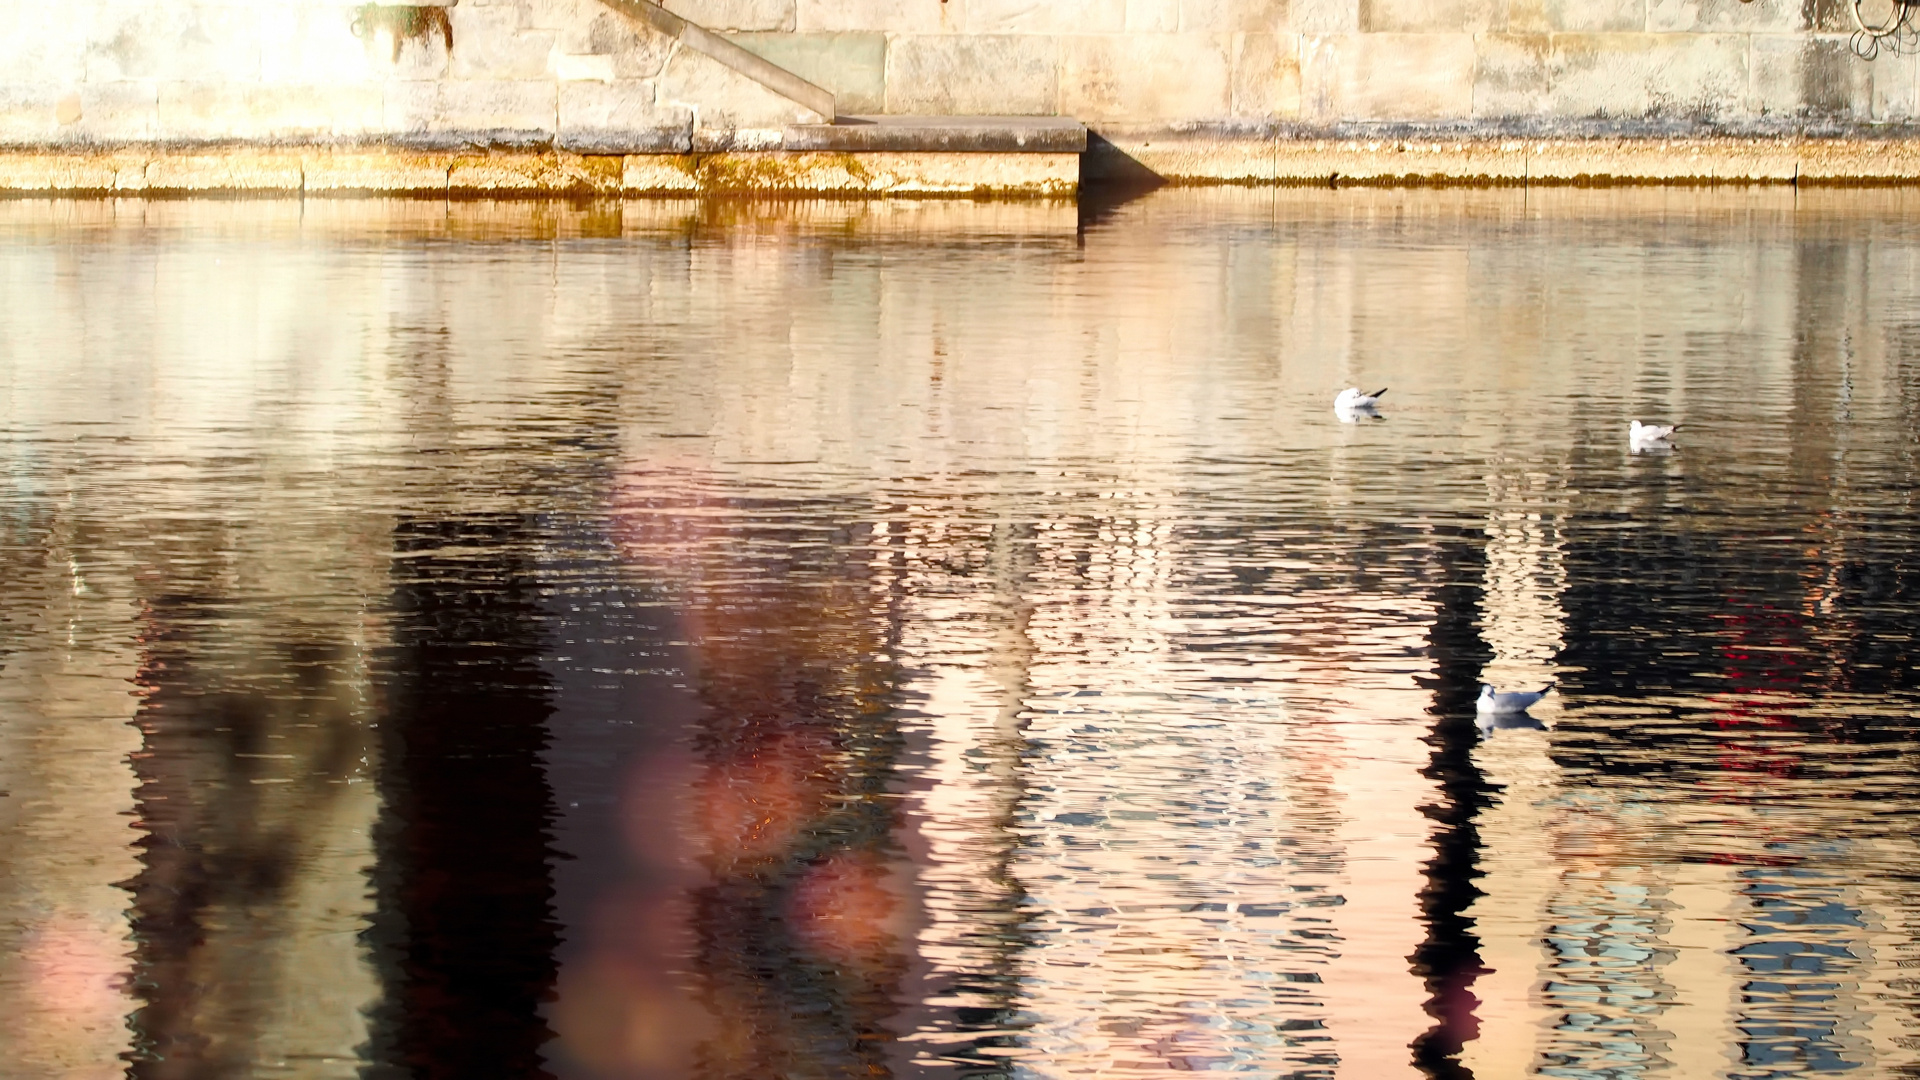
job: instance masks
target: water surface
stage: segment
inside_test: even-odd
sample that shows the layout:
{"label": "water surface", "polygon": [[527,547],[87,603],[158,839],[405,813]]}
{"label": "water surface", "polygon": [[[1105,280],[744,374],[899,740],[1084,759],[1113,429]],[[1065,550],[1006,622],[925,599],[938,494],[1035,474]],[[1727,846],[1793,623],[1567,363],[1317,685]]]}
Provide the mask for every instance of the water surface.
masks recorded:
{"label": "water surface", "polygon": [[[1660,189],[1526,192],[1168,191],[1116,207],[926,201],[851,203],[8,202],[0,221],[0,1034],[9,1077],[1117,1078],[1202,1069],[1260,1077],[1901,1077],[1920,1069],[1915,619],[1920,592],[1920,194]],[[1480,685],[1559,687],[1530,717],[1482,728],[1471,703]],[[1329,404],[1345,385],[1389,386],[1380,420],[1341,424]],[[1629,417],[1683,423],[1672,450],[1629,451]]]}

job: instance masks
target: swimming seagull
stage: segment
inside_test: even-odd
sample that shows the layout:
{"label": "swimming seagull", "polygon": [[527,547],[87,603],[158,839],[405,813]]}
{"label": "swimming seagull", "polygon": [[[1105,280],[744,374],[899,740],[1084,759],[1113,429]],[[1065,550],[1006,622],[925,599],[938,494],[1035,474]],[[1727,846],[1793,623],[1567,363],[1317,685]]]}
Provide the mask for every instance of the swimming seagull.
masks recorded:
{"label": "swimming seagull", "polygon": [[1476,703],[1477,712],[1484,714],[1522,714],[1554,688],[1555,683],[1549,683],[1537,692],[1514,691],[1510,692],[1498,692],[1490,685],[1482,684],[1480,695]]}
{"label": "swimming seagull", "polygon": [[1334,410],[1341,421],[1350,423],[1355,422],[1362,416],[1377,416],[1376,408],[1379,398],[1386,392],[1387,388],[1383,388],[1371,394],[1364,394],[1356,387],[1350,387],[1340,392],[1335,399]]}
{"label": "swimming seagull", "polygon": [[1629,438],[1631,447],[1635,450],[1665,445],[1665,441],[1676,431],[1679,425],[1644,424],[1636,419],[1630,422]]}

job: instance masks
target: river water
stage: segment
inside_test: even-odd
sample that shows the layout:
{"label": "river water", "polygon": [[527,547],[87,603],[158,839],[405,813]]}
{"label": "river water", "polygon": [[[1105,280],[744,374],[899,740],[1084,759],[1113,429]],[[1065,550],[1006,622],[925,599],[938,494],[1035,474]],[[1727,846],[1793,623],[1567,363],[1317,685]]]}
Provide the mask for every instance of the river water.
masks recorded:
{"label": "river water", "polygon": [[[850,203],[0,202],[0,1024],[5,1077],[1068,1078],[1211,1070],[1256,1077],[1902,1077],[1920,1070],[1920,683],[1913,639],[1920,588],[1920,192],[1652,189],[1593,191],[1167,191],[1115,206],[918,201]],[[1477,721],[1481,684],[1558,688],[1527,716]],[[1329,406],[1343,386],[1389,387],[1378,417],[1343,424]],[[1629,418],[1682,423],[1671,447],[1629,448]]]}

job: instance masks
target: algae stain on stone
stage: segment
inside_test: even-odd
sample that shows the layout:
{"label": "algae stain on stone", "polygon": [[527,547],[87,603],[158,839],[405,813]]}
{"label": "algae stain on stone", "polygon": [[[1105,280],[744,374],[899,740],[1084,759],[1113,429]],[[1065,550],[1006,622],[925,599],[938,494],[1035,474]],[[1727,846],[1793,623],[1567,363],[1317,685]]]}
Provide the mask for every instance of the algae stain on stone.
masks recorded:
{"label": "algae stain on stone", "polygon": [[392,61],[397,62],[406,43],[418,41],[424,49],[429,47],[430,36],[437,30],[449,55],[453,47],[453,30],[446,6],[385,5],[369,3],[358,8],[350,30],[357,37],[365,41],[384,30],[392,39]]}

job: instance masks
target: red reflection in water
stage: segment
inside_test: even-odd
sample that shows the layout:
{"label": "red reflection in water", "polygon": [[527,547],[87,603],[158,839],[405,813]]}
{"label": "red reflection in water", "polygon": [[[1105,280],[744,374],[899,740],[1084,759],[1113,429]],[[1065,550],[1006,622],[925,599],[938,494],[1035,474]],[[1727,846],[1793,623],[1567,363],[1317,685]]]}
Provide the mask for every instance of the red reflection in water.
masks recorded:
{"label": "red reflection in water", "polygon": [[642,766],[626,781],[621,823],[633,881],[600,899],[582,958],[563,977],[555,1025],[570,1056],[599,1076],[695,1075],[746,1080],[791,1073],[885,1075],[886,1025],[906,963],[901,950],[906,871],[894,848],[893,802],[883,796],[899,744],[890,721],[891,668],[885,660],[888,626],[857,544],[777,536],[752,536],[724,500],[697,493],[706,478],[693,463],[652,461],[633,474],[622,499],[618,534],[628,562],[641,577],[669,583],[689,649],[687,689],[697,699],[688,759],[671,776]]}

